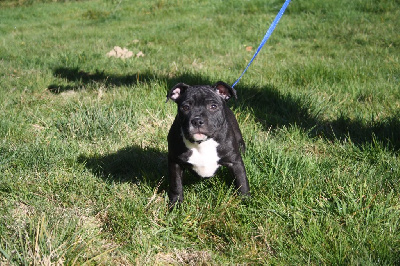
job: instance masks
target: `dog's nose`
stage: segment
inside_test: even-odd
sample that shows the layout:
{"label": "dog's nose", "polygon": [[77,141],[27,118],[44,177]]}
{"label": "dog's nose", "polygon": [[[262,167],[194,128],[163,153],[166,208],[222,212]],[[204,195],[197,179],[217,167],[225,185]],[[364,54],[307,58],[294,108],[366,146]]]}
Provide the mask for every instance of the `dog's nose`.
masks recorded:
{"label": "dog's nose", "polygon": [[191,120],[191,124],[195,127],[197,127],[197,128],[202,126],[204,123],[204,122],[201,117],[196,117]]}

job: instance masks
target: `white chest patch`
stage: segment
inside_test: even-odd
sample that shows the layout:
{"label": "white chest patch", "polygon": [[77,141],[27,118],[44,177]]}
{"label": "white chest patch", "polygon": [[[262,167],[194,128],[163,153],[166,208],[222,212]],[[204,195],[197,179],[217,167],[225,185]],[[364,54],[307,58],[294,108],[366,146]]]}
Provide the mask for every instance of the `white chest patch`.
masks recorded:
{"label": "white chest patch", "polygon": [[190,142],[184,138],[184,142],[187,148],[191,150],[193,154],[189,158],[188,162],[192,165],[193,169],[199,176],[204,177],[212,177],[220,165],[218,164],[219,158],[217,153],[217,149],[218,143],[212,139],[209,139],[199,144]]}

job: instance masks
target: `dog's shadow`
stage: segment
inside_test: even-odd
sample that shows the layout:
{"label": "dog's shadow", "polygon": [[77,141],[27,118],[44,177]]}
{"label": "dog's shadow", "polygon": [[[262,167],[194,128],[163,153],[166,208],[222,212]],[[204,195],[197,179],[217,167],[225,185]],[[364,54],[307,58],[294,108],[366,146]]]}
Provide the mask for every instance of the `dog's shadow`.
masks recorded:
{"label": "dog's shadow", "polygon": [[[83,164],[96,176],[108,182],[121,183],[127,182],[140,185],[145,184],[151,187],[157,187],[159,192],[168,190],[168,172],[167,153],[153,148],[142,148],[138,146],[130,146],[105,155],[93,154],[95,155],[87,155],[81,154],[76,161]],[[210,184],[208,181],[201,178],[189,169],[185,169],[183,184],[188,187],[204,181],[206,186]],[[220,169],[218,174],[225,182],[229,186],[232,181],[227,176],[226,169],[222,170]]]}
{"label": "dog's shadow", "polygon": [[96,154],[92,155],[80,155],[78,158],[78,162],[83,164],[94,174],[98,177],[102,178],[107,181],[116,182],[129,182],[138,184],[145,183],[152,187],[159,187],[159,190],[164,190],[166,187],[165,176],[167,176],[167,155],[166,153],[153,148],[142,148],[138,146],[129,146],[112,153],[104,155],[100,155]]}

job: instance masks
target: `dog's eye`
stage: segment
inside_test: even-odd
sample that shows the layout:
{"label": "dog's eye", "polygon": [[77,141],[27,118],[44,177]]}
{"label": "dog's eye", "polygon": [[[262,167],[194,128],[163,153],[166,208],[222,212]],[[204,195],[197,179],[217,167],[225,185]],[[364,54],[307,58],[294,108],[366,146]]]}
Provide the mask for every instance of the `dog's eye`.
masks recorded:
{"label": "dog's eye", "polygon": [[219,107],[215,104],[211,104],[209,108],[212,110],[215,110]]}
{"label": "dog's eye", "polygon": [[189,105],[183,105],[182,108],[183,111],[189,111],[190,107]]}

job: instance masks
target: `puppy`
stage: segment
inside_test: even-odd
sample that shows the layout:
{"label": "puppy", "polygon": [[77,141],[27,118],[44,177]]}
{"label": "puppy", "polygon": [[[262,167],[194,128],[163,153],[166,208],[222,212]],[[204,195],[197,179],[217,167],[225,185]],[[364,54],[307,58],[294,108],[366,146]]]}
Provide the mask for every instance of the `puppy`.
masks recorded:
{"label": "puppy", "polygon": [[237,190],[243,195],[250,195],[249,185],[244,164],[240,153],[245,151],[245,144],[237,121],[232,111],[227,105],[227,101],[232,97],[237,98],[236,91],[224,82],[220,81],[211,86],[207,85],[200,85],[192,86],[181,83],[174,86],[167,95],[167,101],[170,99],[176,103],[178,108],[177,114],[168,134],[168,157],[169,179],[169,190],[168,194],[171,208],[178,202],[182,202],[184,197],[182,184],[183,172],[185,168],[190,168],[202,178],[212,177],[220,166],[225,166],[233,173]]}

